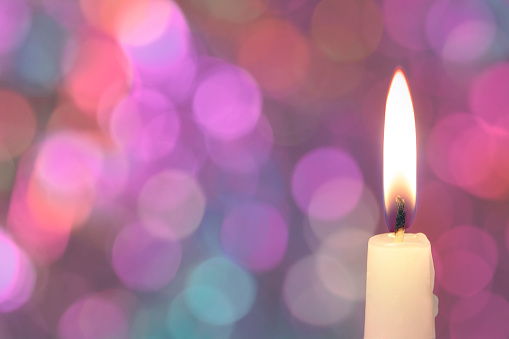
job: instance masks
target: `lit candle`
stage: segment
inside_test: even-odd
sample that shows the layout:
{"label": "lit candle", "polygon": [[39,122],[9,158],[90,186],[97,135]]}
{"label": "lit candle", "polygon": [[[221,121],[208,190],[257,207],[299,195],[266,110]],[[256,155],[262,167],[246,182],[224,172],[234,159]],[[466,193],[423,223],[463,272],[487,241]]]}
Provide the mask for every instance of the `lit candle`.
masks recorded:
{"label": "lit candle", "polygon": [[383,158],[383,179],[385,212],[387,224],[391,233],[377,235],[370,238],[368,244],[365,325],[364,339],[428,339],[435,338],[433,294],[434,280],[434,270],[430,242],[423,233],[413,234],[404,232],[409,227],[414,218],[416,201],[416,136],[414,115],[410,93],[403,70],[397,69],[392,80],[387,99],[385,118]]}

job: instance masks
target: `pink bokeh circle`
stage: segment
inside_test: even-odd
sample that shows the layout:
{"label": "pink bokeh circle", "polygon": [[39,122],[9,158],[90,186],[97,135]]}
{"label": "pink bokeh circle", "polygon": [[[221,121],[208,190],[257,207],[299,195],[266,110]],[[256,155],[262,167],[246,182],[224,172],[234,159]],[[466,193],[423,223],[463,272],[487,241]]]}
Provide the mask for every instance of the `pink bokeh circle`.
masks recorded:
{"label": "pink bokeh circle", "polygon": [[319,148],[307,154],[300,159],[294,170],[292,178],[292,191],[294,199],[301,210],[308,215],[324,219],[332,219],[340,217],[351,211],[357,204],[361,196],[364,185],[363,175],[356,161],[347,153],[339,149],[327,148]]}
{"label": "pink bokeh circle", "polygon": [[470,106],[474,114],[489,123],[495,125],[507,117],[507,112],[509,109],[509,95],[507,95],[507,88],[509,88],[509,62],[502,62],[489,67],[478,75],[474,80],[471,88],[470,99]]}
{"label": "pink bokeh circle", "polygon": [[509,338],[509,322],[506,320],[509,319],[509,304],[505,298],[500,295],[487,291],[483,291],[469,298],[460,299],[452,308],[449,328],[451,339],[476,339],[480,338],[501,339]]}
{"label": "pink bokeh circle", "polygon": [[194,117],[206,133],[219,139],[228,140],[233,140],[245,135],[254,129],[257,123],[261,113],[261,109],[262,99],[260,91],[254,79],[245,71],[238,67],[230,65],[222,65],[213,69],[201,79],[195,94],[193,102]]}
{"label": "pink bokeh circle", "polygon": [[440,264],[440,270],[437,266],[437,284],[451,294],[462,297],[472,296],[480,291],[490,283],[498,263],[498,252],[495,240],[487,231],[473,226],[460,226],[451,229],[443,234],[434,245],[434,252],[438,257]]}

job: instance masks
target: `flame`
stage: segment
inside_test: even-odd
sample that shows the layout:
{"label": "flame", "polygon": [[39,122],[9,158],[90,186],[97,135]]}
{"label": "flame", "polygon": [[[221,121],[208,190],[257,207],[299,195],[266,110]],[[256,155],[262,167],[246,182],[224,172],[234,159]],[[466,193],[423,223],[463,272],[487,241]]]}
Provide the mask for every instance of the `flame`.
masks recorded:
{"label": "flame", "polygon": [[405,202],[405,227],[409,228],[415,215],[416,197],[416,134],[414,112],[409,88],[403,70],[398,68],[394,74],[388,94],[386,105],[384,135],[383,158],[383,172],[384,200],[386,220],[389,230],[394,231],[396,220],[397,208],[396,199],[399,195]]}

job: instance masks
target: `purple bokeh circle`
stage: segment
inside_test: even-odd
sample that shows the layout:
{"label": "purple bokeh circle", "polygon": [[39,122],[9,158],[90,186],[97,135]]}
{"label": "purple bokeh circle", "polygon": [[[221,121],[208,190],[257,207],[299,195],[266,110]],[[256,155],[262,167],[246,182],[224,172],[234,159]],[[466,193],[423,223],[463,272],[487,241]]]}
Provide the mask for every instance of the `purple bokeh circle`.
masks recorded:
{"label": "purple bokeh circle", "polygon": [[285,221],[279,212],[273,207],[264,203],[247,203],[236,207],[225,217],[221,232],[221,241],[224,251],[239,263],[254,271],[264,271],[269,270],[278,265],[284,256],[288,240],[288,229]]}
{"label": "purple bokeh circle", "polygon": [[148,291],[157,290],[165,286],[173,279],[177,272],[181,259],[182,251],[179,243],[168,238],[158,238],[149,233],[142,227],[138,225],[132,225],[127,227],[119,233],[114,243],[112,250],[112,258],[113,268],[119,277],[127,286],[137,290]]}

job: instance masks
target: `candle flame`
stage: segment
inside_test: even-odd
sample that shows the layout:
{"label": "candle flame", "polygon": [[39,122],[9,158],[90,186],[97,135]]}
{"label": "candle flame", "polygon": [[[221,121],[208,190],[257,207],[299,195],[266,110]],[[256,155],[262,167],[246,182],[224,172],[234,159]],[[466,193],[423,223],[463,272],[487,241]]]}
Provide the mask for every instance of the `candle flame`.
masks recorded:
{"label": "candle flame", "polygon": [[414,112],[409,88],[403,71],[399,67],[394,74],[388,94],[386,105],[384,135],[383,158],[383,172],[384,200],[386,220],[389,230],[394,231],[396,224],[397,216],[401,217],[401,212],[398,216],[398,200],[401,207],[401,198],[404,203],[404,222],[405,228],[409,228],[415,215],[416,197],[416,134]]}

